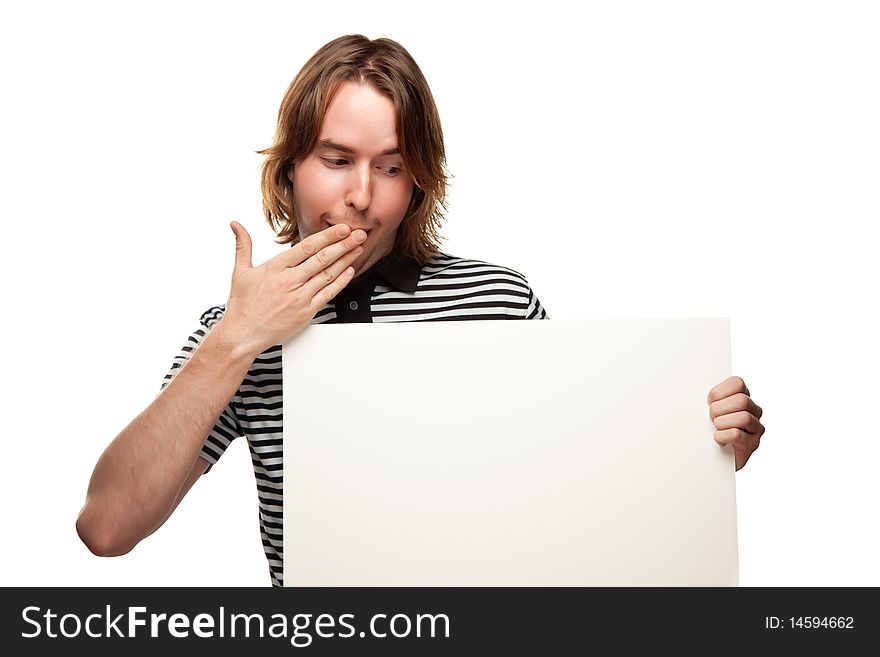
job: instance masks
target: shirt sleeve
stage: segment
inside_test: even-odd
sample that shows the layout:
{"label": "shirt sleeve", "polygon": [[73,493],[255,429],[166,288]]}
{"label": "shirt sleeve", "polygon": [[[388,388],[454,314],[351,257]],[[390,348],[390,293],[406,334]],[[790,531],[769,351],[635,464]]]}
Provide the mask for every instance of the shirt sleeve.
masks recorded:
{"label": "shirt sleeve", "polygon": [[526,319],[549,319],[549,316],[532,289],[529,286],[529,292],[528,305],[526,311]]}
{"label": "shirt sleeve", "polygon": [[[207,436],[200,452],[200,456],[210,463],[207,472],[217,462],[233,439],[244,435],[238,418],[230,401],[223,410]],[[168,373],[166,374],[160,389],[160,394],[179,372],[222,316],[223,309],[219,307],[214,307],[203,314],[198,328],[192,333],[174,358]]]}

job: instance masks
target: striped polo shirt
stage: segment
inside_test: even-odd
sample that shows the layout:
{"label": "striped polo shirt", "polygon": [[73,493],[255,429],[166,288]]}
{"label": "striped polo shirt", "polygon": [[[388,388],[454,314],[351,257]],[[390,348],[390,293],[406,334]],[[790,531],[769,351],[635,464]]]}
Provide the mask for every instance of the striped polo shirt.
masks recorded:
{"label": "striped polo shirt", "polygon": [[[522,274],[504,267],[440,253],[423,265],[414,260],[388,256],[347,286],[313,318],[311,324],[360,322],[366,323],[510,319],[544,319],[548,316]],[[241,385],[220,416],[203,445],[201,456],[211,464],[215,464],[233,439],[244,436],[247,440],[256,478],[261,539],[268,562],[272,586],[283,585],[282,442],[283,429],[281,344],[266,350],[255,359]],[[201,317],[200,324],[176,357],[163,383],[163,388],[188,359],[204,337],[223,317],[225,306],[209,308]]]}

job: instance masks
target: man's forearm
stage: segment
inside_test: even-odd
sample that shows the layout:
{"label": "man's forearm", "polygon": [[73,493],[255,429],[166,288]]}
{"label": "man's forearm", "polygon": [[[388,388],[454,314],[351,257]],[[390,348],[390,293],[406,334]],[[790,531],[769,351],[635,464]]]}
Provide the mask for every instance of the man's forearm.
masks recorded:
{"label": "man's forearm", "polygon": [[156,399],[115,438],[100,457],[90,480],[85,504],[77,521],[77,531],[90,550],[103,556],[124,554],[163,524],[176,505],[203,443],[221,413],[239,387],[256,355],[227,339],[222,320],[204,339],[190,359]]}

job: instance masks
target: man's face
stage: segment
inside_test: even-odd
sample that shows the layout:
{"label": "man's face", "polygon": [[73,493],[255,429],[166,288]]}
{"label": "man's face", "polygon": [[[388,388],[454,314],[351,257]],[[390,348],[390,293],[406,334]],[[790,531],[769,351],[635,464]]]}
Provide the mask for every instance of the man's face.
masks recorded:
{"label": "man's face", "polygon": [[369,86],[347,82],[341,85],[329,106],[322,123],[316,147],[287,173],[293,187],[295,208],[302,239],[340,222],[349,225],[352,230],[359,228],[367,232],[367,239],[363,244],[364,251],[353,265],[357,276],[392,251],[398,228],[408,208],[413,190],[413,182],[398,151],[396,113],[392,100]]}

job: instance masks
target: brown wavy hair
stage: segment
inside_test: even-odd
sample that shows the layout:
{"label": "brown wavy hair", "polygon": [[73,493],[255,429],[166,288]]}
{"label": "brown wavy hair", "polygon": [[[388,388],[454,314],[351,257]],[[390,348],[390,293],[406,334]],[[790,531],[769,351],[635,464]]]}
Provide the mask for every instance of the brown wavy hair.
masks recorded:
{"label": "brown wavy hair", "polygon": [[422,72],[412,57],[399,43],[387,38],[371,40],[361,34],[339,37],[320,48],[306,63],[288,87],[279,110],[277,126],[272,146],[257,152],[266,156],[262,169],[261,185],[264,215],[281,244],[298,242],[300,238],[291,183],[287,174],[297,161],[307,156],[315,148],[323,118],[336,92],[344,81],[368,84],[391,99],[396,110],[398,147],[406,168],[413,179],[414,187],[409,206],[397,232],[394,250],[395,255],[412,257],[423,263],[439,251],[440,229],[446,205],[447,174],[442,129],[433,96]]}

